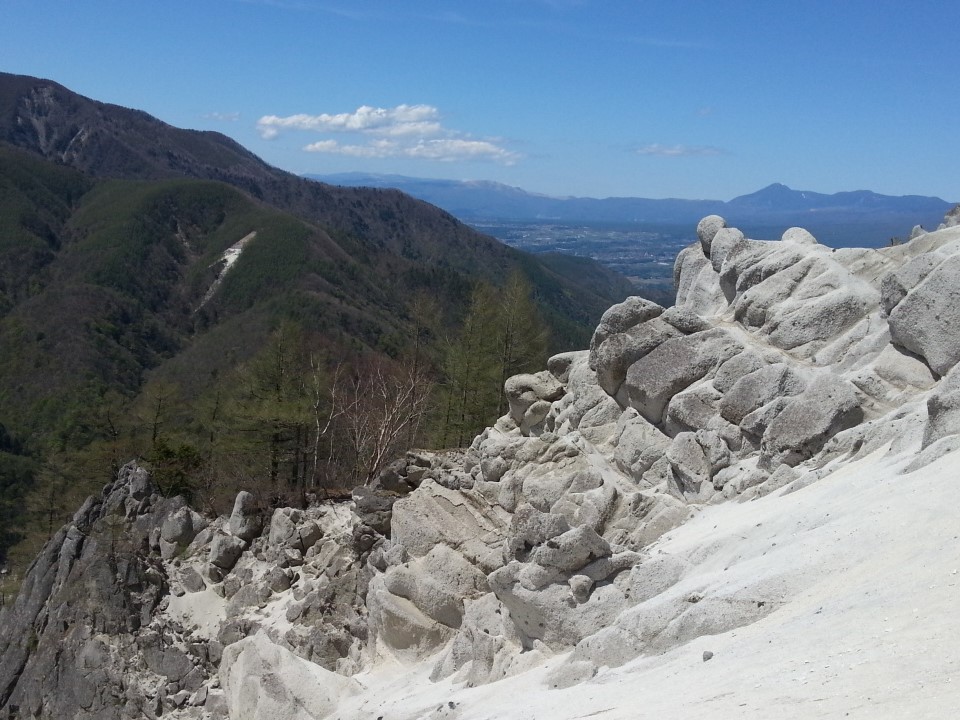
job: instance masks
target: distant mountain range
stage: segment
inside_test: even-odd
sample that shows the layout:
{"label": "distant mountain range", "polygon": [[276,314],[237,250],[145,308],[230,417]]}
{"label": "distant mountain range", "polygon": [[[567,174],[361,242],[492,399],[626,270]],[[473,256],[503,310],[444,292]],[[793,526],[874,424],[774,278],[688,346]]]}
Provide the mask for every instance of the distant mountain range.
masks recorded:
{"label": "distant mountain range", "polygon": [[490,181],[463,181],[356,173],[310,175],[306,177],[337,185],[357,187],[395,188],[438,206],[465,221],[507,220],[537,222],[591,222],[692,225],[705,215],[718,214],[737,227],[767,231],[779,226],[799,225],[831,235],[839,231],[884,241],[889,237],[878,238],[876,234],[906,235],[913,226],[936,227],[953,204],[936,197],[918,196],[888,196],[865,190],[829,194],[795,190],[778,183],[728,201],[615,197],[611,198],[553,197]]}

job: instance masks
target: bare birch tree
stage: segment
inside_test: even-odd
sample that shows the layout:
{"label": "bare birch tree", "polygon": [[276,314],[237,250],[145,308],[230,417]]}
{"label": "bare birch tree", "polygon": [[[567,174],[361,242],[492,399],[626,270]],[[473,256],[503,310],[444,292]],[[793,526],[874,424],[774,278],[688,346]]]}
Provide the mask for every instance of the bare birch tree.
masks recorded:
{"label": "bare birch tree", "polygon": [[424,372],[414,367],[399,366],[381,358],[377,358],[363,364],[349,379],[344,396],[345,404],[342,414],[344,434],[354,457],[353,480],[357,483],[369,483],[407,443],[408,437],[416,437],[429,405],[431,385]]}

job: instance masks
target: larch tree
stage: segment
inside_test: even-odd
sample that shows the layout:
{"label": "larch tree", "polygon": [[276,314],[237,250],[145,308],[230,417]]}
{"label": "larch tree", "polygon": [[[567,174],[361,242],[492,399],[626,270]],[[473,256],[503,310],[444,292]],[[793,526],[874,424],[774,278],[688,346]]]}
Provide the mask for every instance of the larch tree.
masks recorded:
{"label": "larch tree", "polygon": [[444,445],[454,442],[460,447],[485,425],[492,423],[506,410],[505,382],[511,375],[541,368],[546,356],[547,332],[537,313],[530,284],[520,272],[512,274],[503,289],[481,282],[474,291],[470,308],[458,336],[447,343],[444,365],[445,391]]}
{"label": "larch tree", "polygon": [[496,318],[496,353],[498,402],[496,411],[498,416],[506,412],[508,404],[504,388],[507,379],[515,374],[543,368],[546,358],[549,331],[540,318],[532,298],[532,287],[521,271],[514,271],[500,294],[499,309]]}

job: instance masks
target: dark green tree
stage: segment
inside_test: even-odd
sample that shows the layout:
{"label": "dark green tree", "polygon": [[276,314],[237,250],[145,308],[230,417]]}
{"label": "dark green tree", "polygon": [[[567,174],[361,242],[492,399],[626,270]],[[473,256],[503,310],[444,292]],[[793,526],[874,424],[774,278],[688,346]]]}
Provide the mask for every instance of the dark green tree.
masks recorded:
{"label": "dark green tree", "polygon": [[519,272],[512,275],[502,289],[482,282],[474,290],[469,311],[458,334],[446,343],[443,368],[444,379],[443,398],[442,444],[462,446],[485,426],[494,422],[507,408],[503,384],[512,375],[542,368],[545,360],[548,332],[537,314],[528,280]]}

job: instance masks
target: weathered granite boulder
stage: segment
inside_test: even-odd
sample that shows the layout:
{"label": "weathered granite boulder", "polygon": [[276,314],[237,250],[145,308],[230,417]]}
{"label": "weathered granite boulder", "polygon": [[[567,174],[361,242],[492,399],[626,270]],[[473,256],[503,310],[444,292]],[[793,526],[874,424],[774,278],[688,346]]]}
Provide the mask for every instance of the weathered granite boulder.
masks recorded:
{"label": "weathered granite boulder", "polygon": [[664,452],[671,442],[666,435],[644,418],[634,408],[628,408],[622,415],[618,422],[615,444],[614,459],[620,469],[636,481],[640,481],[643,475]]}
{"label": "weathered granite boulder", "polygon": [[431,617],[410,600],[392,592],[387,587],[384,575],[377,575],[370,582],[366,598],[369,632],[376,648],[385,647],[394,654],[405,655],[415,659],[435,651],[448,642],[455,634],[455,629]]}
{"label": "weathered granite boulder", "polygon": [[[592,633],[610,621],[628,605],[623,583],[627,576],[624,572],[640,559],[634,552],[614,553],[609,543],[587,526],[581,525],[564,530],[566,520],[547,513],[539,513],[531,508],[524,508],[512,529],[523,539],[522,546],[514,540],[514,559],[488,576],[489,587],[509,611],[511,619],[524,635],[541,641],[553,648],[565,647]],[[569,612],[572,602],[578,606],[577,612]]]}
{"label": "weathered granite boulder", "polygon": [[315,521],[306,516],[302,511],[294,508],[276,508],[271,517],[268,539],[268,546],[275,551],[291,550],[302,554],[306,552],[322,537],[322,531]]}
{"label": "weathered granite boulder", "polygon": [[351,493],[355,506],[357,514],[363,524],[371,528],[381,535],[389,536],[390,532],[393,505],[401,496],[395,493],[364,486],[357,486]]}
{"label": "weathered granite boulder", "polygon": [[668,436],[675,437],[678,433],[686,431],[693,431],[713,425],[721,420],[718,413],[719,404],[723,396],[712,383],[701,383],[678,393],[669,402],[664,417],[663,430]]}
{"label": "weathered granite boulder", "polygon": [[658,316],[663,312],[663,308],[655,303],[646,299],[634,296],[629,298],[605,311],[591,339],[589,364],[592,369],[596,369],[595,351],[609,337],[626,331]]}
{"label": "weathered granite boulder", "polygon": [[485,575],[460,554],[445,545],[437,545],[428,554],[389,569],[384,577],[384,587],[388,592],[408,600],[429,617],[438,622],[453,628],[459,627],[463,616],[463,606],[465,599],[477,597],[489,591]]}
{"label": "weathered granite boulder", "polygon": [[712,315],[724,308],[727,302],[721,287],[720,277],[714,269],[710,260],[699,245],[691,245],[680,252],[675,262],[674,279],[676,294],[676,304],[702,316]]}
{"label": "weathered granite boulder", "polygon": [[645,356],[666,340],[673,337],[678,337],[682,334],[672,326],[658,318],[654,318],[620,333],[610,335],[597,346],[594,353],[594,365],[597,375],[597,382],[602,389],[612,397],[616,397],[626,376],[627,370],[632,364]]}
{"label": "weathered granite boulder", "polygon": [[937,265],[905,295],[889,312],[889,323],[891,338],[898,345],[923,357],[934,372],[943,377],[960,359],[960,335],[955,331],[960,323],[960,254],[949,257]]}
{"label": "weathered granite boulder", "polygon": [[245,547],[244,541],[237,537],[230,535],[219,533],[214,538],[210,546],[208,561],[212,565],[225,571],[230,571],[239,559]]}
{"label": "weathered granite boulder", "polygon": [[925,448],[942,439],[952,435],[960,434],[960,372],[955,365],[943,379],[937,388],[930,396],[926,403],[928,416],[923,438],[923,447]]}
{"label": "weathered granite boulder", "polygon": [[170,559],[180,552],[190,544],[200,531],[207,527],[208,523],[203,517],[188,507],[184,506],[175,511],[166,518],[161,526],[160,535],[161,556],[165,559]]}
{"label": "weathered granite boulder", "polygon": [[780,463],[795,465],[817,453],[833,435],[860,422],[864,418],[855,386],[848,382],[829,374],[821,374],[814,379],[803,394],[786,400],[783,410],[767,425],[762,442],[762,459],[768,466],[773,467]]}
{"label": "weathered granite boulder", "polygon": [[[746,246],[746,239],[741,231],[735,228],[724,228],[717,233],[713,241],[710,255],[711,265],[716,273],[720,274],[728,258]],[[727,301],[731,299],[733,286],[726,287],[721,276],[721,288]]]}
{"label": "weathered granite boulder", "polygon": [[502,507],[492,504],[480,493],[472,490],[451,490],[428,480],[424,482],[415,494],[397,501],[393,507],[392,538],[414,557],[426,556],[435,546],[442,544],[456,550],[473,564],[488,572],[501,565],[501,544],[510,521],[509,515]]}
{"label": "weathered granite boulder", "polygon": [[905,264],[887,273],[881,280],[881,308],[889,315],[898,304],[906,297],[907,293],[925,279],[945,258],[938,252],[927,252],[914,258]]}
{"label": "weathered granite boulder", "polygon": [[431,675],[431,680],[440,680],[460,671],[466,671],[465,675],[457,677],[469,686],[475,686],[505,678],[532,668],[544,660],[546,653],[530,646],[530,642],[510,619],[509,611],[492,592],[478,598],[466,601],[464,618],[460,629],[447,649],[439,658]]}
{"label": "weathered granite boulder", "polygon": [[818,244],[816,239],[810,232],[803,228],[799,227],[791,227],[782,234],[781,242],[812,246]]}
{"label": "weathered granite boulder", "polygon": [[228,525],[231,534],[245,541],[250,541],[261,534],[263,527],[262,519],[254,497],[250,492],[242,491],[237,494]]}
{"label": "weathered granite boulder", "polygon": [[720,365],[713,380],[713,388],[722,393],[727,393],[737,381],[767,364],[755,351],[746,350],[732,357]]}
{"label": "weathered granite boulder", "polygon": [[748,415],[776,398],[797,395],[805,389],[806,383],[798,373],[785,363],[778,363],[760,368],[743,376],[733,384],[725,394],[719,404],[719,410],[722,417],[730,423],[738,424]]}
{"label": "weathered granite boulder", "polygon": [[561,398],[564,393],[564,387],[548,370],[533,374],[525,374],[511,377],[506,382],[504,388],[509,405],[510,415],[525,434],[541,424],[549,413],[552,402]]}
{"label": "weathered granite boulder", "polygon": [[313,720],[326,717],[335,710],[340,699],[360,691],[360,685],[354,680],[337,674],[305,661],[269,639],[262,631],[225,648],[220,669],[220,676],[231,720]]}
{"label": "weathered granite boulder", "polygon": [[696,232],[705,256],[711,257],[711,245],[715,237],[720,230],[726,227],[726,221],[721,216],[715,215],[708,215],[701,219],[697,225]]}
{"label": "weathered granite boulder", "polygon": [[722,328],[714,329],[670,339],[657,346],[654,350],[630,366],[624,383],[630,405],[652,424],[658,425],[663,421],[666,408],[673,396],[716,371],[721,364],[743,350],[743,346]]}
{"label": "weathered granite boulder", "polygon": [[663,322],[684,334],[690,334],[711,329],[712,325],[690,309],[677,306],[672,306],[664,311],[661,315],[659,319]]}

